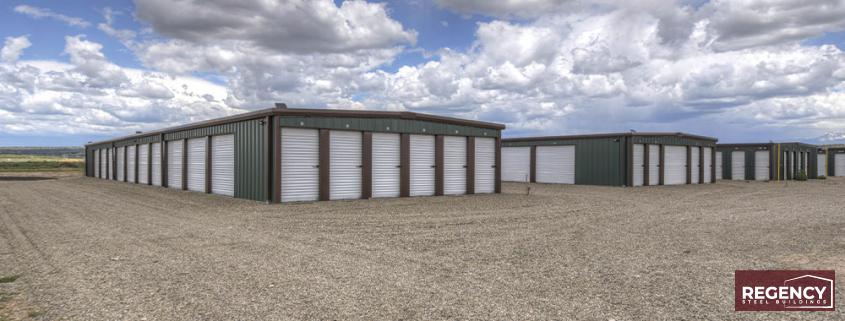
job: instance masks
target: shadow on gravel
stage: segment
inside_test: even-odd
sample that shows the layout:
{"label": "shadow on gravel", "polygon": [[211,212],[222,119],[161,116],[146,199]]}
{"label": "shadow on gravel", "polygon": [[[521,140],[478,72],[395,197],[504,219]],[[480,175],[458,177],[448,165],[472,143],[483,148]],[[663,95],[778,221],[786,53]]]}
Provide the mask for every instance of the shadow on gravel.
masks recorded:
{"label": "shadow on gravel", "polygon": [[30,176],[0,176],[0,181],[32,181],[51,180],[56,179],[56,177],[52,177]]}

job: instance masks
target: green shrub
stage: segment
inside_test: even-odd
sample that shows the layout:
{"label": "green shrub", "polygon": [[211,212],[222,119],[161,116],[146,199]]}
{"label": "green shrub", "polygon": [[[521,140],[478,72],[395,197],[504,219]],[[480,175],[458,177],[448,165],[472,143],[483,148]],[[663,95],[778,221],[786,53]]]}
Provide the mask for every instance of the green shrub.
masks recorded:
{"label": "green shrub", "polygon": [[795,180],[800,181],[805,181],[808,179],[807,174],[804,170],[800,170],[795,177]]}

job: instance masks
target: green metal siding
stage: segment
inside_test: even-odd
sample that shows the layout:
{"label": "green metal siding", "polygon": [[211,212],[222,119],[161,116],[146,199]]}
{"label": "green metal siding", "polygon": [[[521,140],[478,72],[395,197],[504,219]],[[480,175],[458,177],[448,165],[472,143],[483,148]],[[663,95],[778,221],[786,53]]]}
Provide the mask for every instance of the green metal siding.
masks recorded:
{"label": "green metal siding", "polygon": [[485,137],[500,137],[500,131],[498,130],[425,121],[400,119],[386,118],[364,118],[342,117],[316,117],[294,116],[282,116],[280,120],[280,127],[317,128],[382,132],[445,135],[455,135]]}
{"label": "green metal siding", "polygon": [[619,186],[625,185],[626,170],[625,163],[625,150],[624,137],[609,137],[605,138],[544,141],[520,142],[504,142],[502,147],[549,146],[558,146],[575,145],[575,184]]}

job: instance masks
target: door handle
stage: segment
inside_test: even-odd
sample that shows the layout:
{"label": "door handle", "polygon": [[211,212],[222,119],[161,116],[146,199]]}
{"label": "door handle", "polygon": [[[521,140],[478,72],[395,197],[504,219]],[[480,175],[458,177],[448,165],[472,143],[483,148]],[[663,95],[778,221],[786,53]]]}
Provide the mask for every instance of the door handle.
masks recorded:
{"label": "door handle", "polygon": [[357,168],[363,168],[363,165],[358,165]]}
{"label": "door handle", "polygon": [[319,165],[313,165],[313,168],[319,168]]}

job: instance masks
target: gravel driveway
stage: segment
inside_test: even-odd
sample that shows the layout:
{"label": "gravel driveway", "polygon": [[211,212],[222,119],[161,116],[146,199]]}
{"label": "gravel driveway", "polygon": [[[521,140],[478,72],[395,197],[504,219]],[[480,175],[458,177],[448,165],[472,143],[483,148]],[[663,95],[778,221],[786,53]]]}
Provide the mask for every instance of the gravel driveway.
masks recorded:
{"label": "gravel driveway", "polygon": [[525,195],[526,184],[504,184],[504,195],[343,201],[279,205],[77,177],[40,181],[0,181],[0,276],[21,275],[15,282],[0,283],[0,320],[115,320],[452,319],[516,320],[545,319],[568,320],[758,320],[843,319],[841,298],[836,312],[766,313],[733,311],[733,271],[737,269],[832,269],[845,272],[845,179],[781,183],[719,181],[716,185],[633,188],[533,185],[531,195]]}

